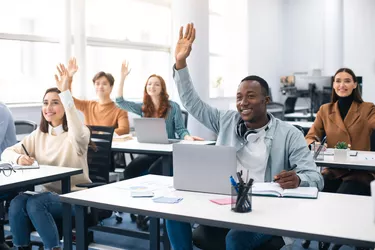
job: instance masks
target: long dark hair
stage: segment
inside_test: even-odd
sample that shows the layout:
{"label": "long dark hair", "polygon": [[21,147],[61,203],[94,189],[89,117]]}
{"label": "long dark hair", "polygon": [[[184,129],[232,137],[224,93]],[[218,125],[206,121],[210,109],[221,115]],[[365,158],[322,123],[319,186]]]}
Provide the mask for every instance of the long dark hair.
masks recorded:
{"label": "long dark hair", "polygon": [[[48,127],[49,123],[45,118],[43,114],[43,111],[41,111],[41,119],[39,128],[41,132],[46,133],[48,133]],[[48,93],[54,92],[58,94],[62,93],[61,92],[58,88],[54,87],[55,88],[51,88],[47,89],[43,97],[43,100]],[[68,125],[66,115],[64,111],[63,121],[62,125],[63,127],[63,129],[66,133],[68,130]],[[95,151],[97,151],[97,149],[96,145],[91,139],[92,132],[90,128],[88,127],[90,131],[90,135],[89,146],[90,147]]]}
{"label": "long dark hair", "polygon": [[165,81],[164,80],[161,76],[154,74],[147,79],[146,84],[144,88],[144,93],[142,110],[144,114],[144,117],[152,117],[155,111],[155,108],[152,101],[150,96],[147,92],[147,88],[148,80],[153,77],[155,77],[159,79],[161,84],[161,91],[159,99],[160,103],[160,106],[158,111],[157,109],[158,118],[166,118],[168,110],[170,107],[169,100],[169,96],[167,92],[166,85]]}
{"label": "long dark hair", "polygon": [[[48,122],[45,118],[43,114],[43,111],[41,111],[41,119],[39,129],[44,133],[48,133],[48,127],[49,123]],[[59,89],[54,87],[55,88],[51,88],[47,89],[43,97],[43,101],[45,97],[48,93],[54,92],[58,94],[62,93],[61,92]],[[63,129],[66,133],[68,130],[68,126],[67,122],[66,115],[64,112],[63,120],[63,124],[62,122],[63,128]]]}
{"label": "long dark hair", "polygon": [[[333,84],[335,80],[336,75],[342,72],[345,72],[351,75],[353,82],[357,83],[357,78],[353,71],[351,69],[347,68],[340,68],[335,74],[333,78]],[[362,103],[363,101],[359,88],[358,83],[357,86],[355,89],[354,88],[351,95],[353,95],[353,100],[359,103]],[[334,102],[338,101],[339,97],[336,92],[334,88],[332,87],[331,103],[336,103]]]}

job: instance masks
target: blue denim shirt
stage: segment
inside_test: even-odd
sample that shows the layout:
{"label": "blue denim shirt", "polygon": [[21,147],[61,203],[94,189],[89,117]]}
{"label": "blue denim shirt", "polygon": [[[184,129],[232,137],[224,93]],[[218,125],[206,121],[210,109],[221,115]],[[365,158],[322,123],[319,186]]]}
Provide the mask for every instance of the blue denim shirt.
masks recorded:
{"label": "blue denim shirt", "polygon": [[[317,171],[317,167],[309,150],[303,135],[298,129],[293,126],[274,117],[269,113],[272,120],[272,125],[266,133],[265,139],[268,155],[265,179],[266,183],[272,181],[274,176],[284,170],[289,170],[295,163],[297,166],[295,170],[301,181],[300,186],[309,186],[316,187],[320,190],[323,188],[324,182],[321,174]],[[237,124],[240,119],[240,114],[236,111],[229,110],[225,111],[219,110],[202,101],[195,90],[187,67],[178,71],[174,68],[173,75],[179,94],[182,103],[186,110],[194,117],[209,129],[217,134],[217,145],[222,145],[235,147],[238,153],[246,144],[246,140],[235,133]]]}
{"label": "blue denim shirt", "polygon": [[17,143],[15,128],[15,126],[12,115],[10,111],[6,105],[2,103],[0,103],[0,161],[1,159],[1,155],[4,150],[8,147],[12,146]]}

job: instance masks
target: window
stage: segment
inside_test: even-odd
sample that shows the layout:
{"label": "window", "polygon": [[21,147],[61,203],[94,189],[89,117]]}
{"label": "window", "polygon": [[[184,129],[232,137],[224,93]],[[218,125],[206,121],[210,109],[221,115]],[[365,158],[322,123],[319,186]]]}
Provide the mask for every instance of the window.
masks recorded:
{"label": "window", "polygon": [[[92,84],[91,80],[96,73],[100,71],[104,71],[112,74],[115,79],[115,85],[112,93],[112,97],[115,97],[117,90],[122,61],[125,60],[129,61],[129,67],[131,68],[131,72],[127,78],[124,85],[124,97],[129,98],[142,99],[145,84],[148,77],[152,74],[156,74],[162,76],[166,82],[168,90],[173,88],[169,80],[170,72],[170,55],[168,52],[150,51],[146,51],[131,49],[96,47],[89,46],[87,52],[87,79],[90,79],[90,84]],[[86,88],[88,91],[86,98],[91,99],[95,99],[95,92],[94,88]]]}
{"label": "window", "polygon": [[1,1],[0,16],[0,33],[22,34],[27,35],[33,35],[54,37],[58,37],[61,31],[60,26],[63,19],[63,0],[13,0],[9,1],[5,0]]}
{"label": "window", "polygon": [[171,40],[171,11],[169,5],[158,5],[152,2],[136,0],[87,0],[87,36],[92,37],[111,39],[135,42],[149,43],[169,45]]}
{"label": "window", "polygon": [[[100,71],[104,71],[112,74],[115,79],[115,85],[112,94],[112,98],[116,95],[122,60],[127,60],[131,69],[131,73],[127,78],[124,87],[124,97],[132,99],[143,99],[144,86],[148,77],[152,74],[157,74],[163,77],[167,84],[167,88],[172,92],[172,86],[170,82],[171,69],[170,56],[171,32],[171,10],[168,1],[152,0],[86,0],[87,10],[86,15],[86,34],[88,38],[87,43],[87,74],[86,78],[91,80],[96,73]],[[87,99],[96,99],[94,88],[84,88],[88,90],[86,96]]]}
{"label": "window", "polygon": [[246,0],[238,0],[234,1],[224,0],[209,0],[210,13],[209,20],[209,27],[210,75],[210,98],[221,97],[233,97],[241,79],[245,77],[247,73],[247,44],[243,34],[247,34],[247,20],[246,15],[247,11],[244,6],[247,6]]}
{"label": "window", "polygon": [[1,1],[0,16],[0,66],[1,70],[0,81],[0,101],[8,103],[28,103],[33,102],[42,103],[43,95],[46,89],[55,85],[54,74],[56,65],[59,61],[62,49],[59,44],[59,39],[62,28],[63,16],[63,0],[13,0],[11,1]]}
{"label": "window", "polygon": [[60,52],[59,44],[36,42],[28,42],[16,41],[0,40],[0,68],[2,73],[0,75],[0,101],[7,103],[11,103],[42,102],[43,95],[46,89],[50,87],[56,87],[55,83],[54,74],[58,60],[60,56],[59,50]]}

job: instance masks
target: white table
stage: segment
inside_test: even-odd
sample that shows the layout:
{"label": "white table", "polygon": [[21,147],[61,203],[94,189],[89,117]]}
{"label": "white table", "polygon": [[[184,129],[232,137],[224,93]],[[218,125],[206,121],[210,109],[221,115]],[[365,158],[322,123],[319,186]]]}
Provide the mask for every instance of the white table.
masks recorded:
{"label": "white table", "polygon": [[[162,156],[163,170],[163,175],[170,175],[171,165],[172,167],[172,162],[173,144],[165,144],[143,143],[139,143],[134,136],[133,139],[121,142],[112,142],[112,152],[132,153],[139,154],[158,155]],[[181,141],[180,143],[186,143],[200,145],[210,145],[215,144],[215,141]]]}
{"label": "white table", "polygon": [[313,123],[314,122],[304,121],[288,121],[286,122],[292,125],[296,125],[300,126],[305,129],[310,129],[312,127]]}
{"label": "white table", "polygon": [[[284,115],[285,118],[290,119],[311,119],[311,113],[296,112],[294,113],[289,113]],[[314,112],[313,117],[316,118],[316,113],[315,114]]]}
{"label": "white table", "polygon": [[358,152],[357,156],[348,156],[346,161],[335,161],[333,155],[324,155],[324,159],[322,160],[315,160],[315,163],[320,167],[341,168],[347,169],[366,170],[371,171],[375,171],[375,152],[371,151],[358,151]]}
{"label": "white table", "polygon": [[[146,215],[155,218],[162,218],[219,227],[226,227],[240,230],[253,231],[268,234],[352,245],[375,247],[375,224],[373,220],[372,197],[324,193],[320,193],[318,199],[296,199],[265,197],[253,197],[253,211],[245,214],[235,213],[230,210],[230,205],[217,205],[209,201],[211,199],[222,198],[227,196],[193,192],[177,191],[169,187],[173,182],[172,177],[148,175],[87,190],[61,195],[61,201],[76,205],[76,216],[77,250],[87,249],[87,228],[84,227],[86,206]],[[159,187],[154,190],[155,196],[165,195],[184,198],[179,204],[167,204],[155,203],[149,198],[131,198],[129,188],[133,186],[146,185]],[[160,238],[157,226],[150,226],[150,249],[160,249]]]}
{"label": "white table", "polygon": [[[5,194],[10,192],[14,192],[26,187],[31,186],[38,185],[55,181],[61,181],[62,189],[62,193],[69,193],[71,188],[70,177],[74,175],[80,174],[84,171],[82,169],[63,167],[41,165],[39,169],[35,169],[17,170],[7,177],[0,171],[0,194]],[[71,204],[64,204],[63,209],[66,216],[71,218]],[[64,221],[64,233],[67,228],[71,229],[71,220],[72,219]],[[3,227],[1,224],[0,231],[0,244],[4,243],[4,234]],[[70,237],[68,234],[67,238],[64,238],[64,243],[66,240],[68,244],[72,242],[71,230],[70,231]]]}

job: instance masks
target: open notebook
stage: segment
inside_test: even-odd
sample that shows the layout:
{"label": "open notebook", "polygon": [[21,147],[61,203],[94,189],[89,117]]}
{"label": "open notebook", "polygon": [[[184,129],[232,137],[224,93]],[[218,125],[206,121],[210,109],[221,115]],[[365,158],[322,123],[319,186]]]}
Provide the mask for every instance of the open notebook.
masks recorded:
{"label": "open notebook", "polygon": [[33,165],[28,166],[24,166],[16,164],[12,164],[7,162],[1,162],[0,160],[0,169],[3,170],[7,170],[11,167],[15,170],[32,169],[39,169],[40,167],[36,160],[33,164]]}
{"label": "open notebook", "polygon": [[285,189],[281,188],[279,184],[274,182],[271,182],[267,183],[254,183],[252,189],[252,195],[267,196],[283,197],[296,198],[305,198],[316,199],[318,196],[318,189],[315,187],[300,187],[293,189]]}

